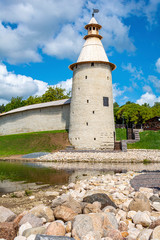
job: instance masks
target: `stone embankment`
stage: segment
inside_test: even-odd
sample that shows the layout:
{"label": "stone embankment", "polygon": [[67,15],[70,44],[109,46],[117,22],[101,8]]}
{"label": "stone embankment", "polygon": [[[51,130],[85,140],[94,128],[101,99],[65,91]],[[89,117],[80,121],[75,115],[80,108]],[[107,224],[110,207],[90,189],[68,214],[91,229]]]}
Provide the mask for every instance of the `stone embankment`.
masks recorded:
{"label": "stone embankment", "polygon": [[[137,192],[132,188],[129,181],[140,173],[129,172],[112,175],[103,175],[71,183],[66,186],[62,186],[59,192],[45,192],[50,198],[50,205],[47,206],[42,204],[23,212],[17,216],[10,210],[1,206],[0,209],[0,238],[8,240],[51,240],[56,238],[50,236],[59,236],[72,237],[76,240],[150,240],[148,239],[156,240],[160,239],[160,192],[154,190],[150,188],[140,188]],[[62,190],[66,193],[61,194]]]}
{"label": "stone embankment", "polygon": [[63,161],[67,162],[71,161],[90,162],[90,161],[101,162],[141,162],[145,160],[146,159],[155,162],[160,162],[160,150],[152,150],[140,149],[134,150],[136,149],[131,150],[131,149],[126,152],[100,152],[82,152],[84,151],[76,152],[57,152],[43,156],[39,158],[38,159],[42,161]]}

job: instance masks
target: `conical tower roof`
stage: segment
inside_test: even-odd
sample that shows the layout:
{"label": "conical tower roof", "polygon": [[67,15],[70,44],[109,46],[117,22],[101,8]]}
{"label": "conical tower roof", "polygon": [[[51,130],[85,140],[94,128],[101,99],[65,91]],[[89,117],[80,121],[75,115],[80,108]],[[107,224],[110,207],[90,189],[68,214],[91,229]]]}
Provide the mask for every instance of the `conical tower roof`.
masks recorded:
{"label": "conical tower roof", "polygon": [[86,40],[82,48],[81,52],[77,61],[77,63],[71,64],[69,67],[72,71],[75,65],[84,63],[93,62],[105,63],[110,65],[112,70],[113,70],[117,67],[112,63],[110,63],[107,56],[101,41],[102,37],[103,36],[99,35],[99,30],[101,29],[101,25],[99,25],[94,17],[92,17],[90,21],[84,28],[88,30],[88,34],[83,38]]}

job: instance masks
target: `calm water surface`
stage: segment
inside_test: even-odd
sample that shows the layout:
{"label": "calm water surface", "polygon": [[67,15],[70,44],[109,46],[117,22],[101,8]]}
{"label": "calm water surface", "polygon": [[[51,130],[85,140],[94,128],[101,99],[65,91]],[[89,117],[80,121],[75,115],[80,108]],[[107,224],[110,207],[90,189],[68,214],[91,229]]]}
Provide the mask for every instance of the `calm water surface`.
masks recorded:
{"label": "calm water surface", "polygon": [[149,163],[151,164],[135,163],[90,163],[60,163],[56,162],[56,163],[49,162],[45,163],[35,162],[34,163],[30,162],[8,162],[0,161],[0,194],[22,190],[29,189],[33,189],[42,188],[42,186],[47,184],[52,185],[60,185],[86,178],[90,176],[96,176],[108,173],[113,174],[117,172],[124,172],[132,170],[133,171],[141,171],[145,170],[147,171],[156,170],[160,170],[160,163]]}

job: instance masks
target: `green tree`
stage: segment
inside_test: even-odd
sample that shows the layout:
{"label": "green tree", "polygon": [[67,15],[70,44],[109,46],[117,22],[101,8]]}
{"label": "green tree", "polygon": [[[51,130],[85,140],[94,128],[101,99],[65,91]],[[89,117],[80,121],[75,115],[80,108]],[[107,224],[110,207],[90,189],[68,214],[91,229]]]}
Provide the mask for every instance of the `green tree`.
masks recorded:
{"label": "green tree", "polygon": [[6,112],[11,110],[14,109],[24,106],[24,102],[22,101],[22,97],[17,97],[19,96],[15,97],[12,97],[11,101],[5,106],[5,110]]}
{"label": "green tree", "polygon": [[40,103],[42,102],[42,97],[40,96],[32,96],[28,97],[25,101],[24,99],[24,105],[28,105]]}
{"label": "green tree", "polygon": [[42,102],[46,102],[58,100],[62,99],[69,98],[69,94],[65,94],[65,89],[63,89],[59,87],[50,87],[52,86],[48,87],[47,91],[42,95]]}
{"label": "green tree", "polygon": [[0,104],[0,113],[4,112],[5,111],[5,107],[3,103],[1,106]]}

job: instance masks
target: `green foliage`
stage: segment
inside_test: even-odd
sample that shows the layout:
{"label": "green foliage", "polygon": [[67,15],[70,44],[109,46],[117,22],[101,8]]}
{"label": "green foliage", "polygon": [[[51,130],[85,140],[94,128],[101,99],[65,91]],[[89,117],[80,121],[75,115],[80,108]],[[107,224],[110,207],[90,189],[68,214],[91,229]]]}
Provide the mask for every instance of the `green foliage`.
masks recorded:
{"label": "green foliage", "polygon": [[151,161],[147,159],[144,159],[143,162],[143,164],[147,164],[146,165],[151,163]]}
{"label": "green foliage", "polygon": [[141,124],[145,123],[146,120],[150,119],[154,115],[152,111],[152,107],[151,109],[146,106],[142,105],[141,107],[139,104],[132,103],[128,103],[119,108],[116,114],[117,119],[121,120],[122,123],[123,119],[125,120],[125,123],[130,124]]}
{"label": "green foliage", "polygon": [[32,190],[26,189],[25,192],[26,197],[27,196],[31,196],[32,194]]}
{"label": "green foliage", "polygon": [[52,86],[48,87],[48,89],[42,96],[42,102],[46,102],[58,100],[62,99],[69,98],[69,95],[65,94],[65,89],[64,89],[57,87],[50,87]]}
{"label": "green foliage", "polygon": [[66,132],[66,130],[61,130],[59,131],[54,131],[40,132],[30,133],[18,134],[12,135],[0,136],[0,157],[15,155],[28,154],[28,153],[37,152],[51,152],[54,150],[62,149],[63,147],[57,144],[53,143],[52,142],[52,136],[56,133]]}
{"label": "green foliage", "polygon": [[140,141],[132,144],[127,144],[128,149],[160,149],[160,131],[145,131],[140,133]]}
{"label": "green foliage", "polygon": [[126,128],[122,129],[120,128],[116,128],[116,140],[118,141],[122,140],[126,140],[127,139],[127,135]]}
{"label": "green foliage", "polygon": [[66,90],[59,87],[53,87],[49,86],[46,92],[41,96],[30,96],[25,100],[23,100],[23,97],[12,97],[11,101],[7,104],[4,107],[3,103],[1,106],[0,104],[0,113],[5,112],[7,112],[13,109],[15,109],[23,106],[40,103],[52,101],[64,99],[69,98],[71,94],[70,92],[66,94],[65,91]]}
{"label": "green foliage", "polygon": [[10,102],[5,106],[5,110],[6,112],[11,110],[14,109],[24,106],[24,102],[22,101],[22,97],[17,97],[19,96],[15,97],[12,97],[11,102]]}

